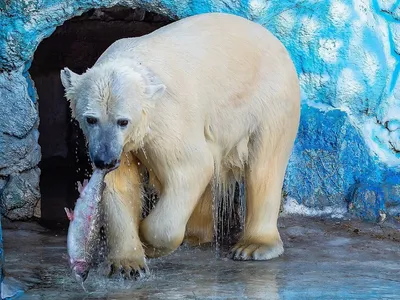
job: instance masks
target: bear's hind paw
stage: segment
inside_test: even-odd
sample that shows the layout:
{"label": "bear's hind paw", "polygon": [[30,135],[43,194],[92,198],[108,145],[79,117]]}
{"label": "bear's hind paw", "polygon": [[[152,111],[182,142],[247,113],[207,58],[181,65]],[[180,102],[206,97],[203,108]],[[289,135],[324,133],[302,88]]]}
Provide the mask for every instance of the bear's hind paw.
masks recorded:
{"label": "bear's hind paw", "polygon": [[144,259],[140,264],[133,260],[125,259],[113,259],[115,260],[110,260],[108,266],[109,266],[108,273],[109,278],[114,274],[121,274],[124,279],[135,279],[135,280],[147,277],[151,273]]}
{"label": "bear's hind paw", "polygon": [[254,243],[247,243],[239,242],[230,252],[229,256],[234,260],[269,260],[278,257],[283,254],[284,250],[281,240],[273,245],[268,244]]}

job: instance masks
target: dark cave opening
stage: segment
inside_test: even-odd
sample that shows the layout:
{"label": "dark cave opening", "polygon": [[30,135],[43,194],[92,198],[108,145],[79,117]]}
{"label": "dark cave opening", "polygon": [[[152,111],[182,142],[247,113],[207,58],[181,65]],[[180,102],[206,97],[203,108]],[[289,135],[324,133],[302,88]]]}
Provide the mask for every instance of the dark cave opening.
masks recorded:
{"label": "dark cave opening", "polygon": [[134,9],[122,7],[114,7],[105,9],[93,9],[78,17],[72,18],[57,28],[51,36],[43,40],[37,49],[30,69],[30,73],[35,84],[38,96],[40,124],[39,129],[40,134],[39,138],[42,154],[42,159],[39,165],[41,172],[40,184],[41,196],[41,224],[49,228],[67,228],[68,220],[64,211],[64,207],[73,208],[75,202],[79,195],[76,187],[77,182],[89,177],[92,171],[91,165],[88,157],[84,138],[77,122],[71,118],[69,105],[64,96],[64,91],[60,78],[60,70],[65,67],[80,74],[93,65],[99,56],[115,41],[122,38],[142,36],[174,21],[173,19],[157,14],[139,9]]}

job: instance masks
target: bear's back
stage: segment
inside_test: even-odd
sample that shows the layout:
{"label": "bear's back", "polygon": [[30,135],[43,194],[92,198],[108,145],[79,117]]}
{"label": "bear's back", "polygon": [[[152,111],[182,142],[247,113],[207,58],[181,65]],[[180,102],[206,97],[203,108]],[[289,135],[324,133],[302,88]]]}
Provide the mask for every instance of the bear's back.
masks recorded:
{"label": "bear's back", "polygon": [[[256,80],[262,66],[269,66],[261,73],[269,72],[273,78],[277,73],[284,77],[285,69],[290,68],[289,72],[293,71],[291,60],[285,48],[278,39],[273,36],[269,31],[260,25],[238,16],[221,13],[207,13],[186,18],[161,28],[147,35],[136,38],[127,38],[116,41],[105,51],[96,64],[102,63],[115,58],[132,58],[148,67],[160,77],[170,90],[179,89],[184,85],[193,89],[201,90],[198,84],[202,86],[207,85],[209,90],[214,89],[213,85],[218,84],[220,88],[227,90],[232,89],[232,85],[240,84],[241,81],[247,84]],[[236,80],[227,80],[226,76],[230,76]]]}
{"label": "bear's back", "polygon": [[[224,49],[234,51],[240,51],[251,47],[253,51],[269,49],[271,51],[281,50],[286,51],[280,41],[271,34],[267,29],[256,23],[235,15],[223,13],[206,13],[185,18],[160,28],[152,33],[139,37],[121,39],[113,43],[103,54],[100,60],[109,59],[116,55],[129,55],[134,48],[136,57],[140,54],[147,56],[151,54],[157,56],[163,52],[170,51],[183,54],[204,52],[211,51],[208,47]],[[234,46],[233,50],[230,46]]]}

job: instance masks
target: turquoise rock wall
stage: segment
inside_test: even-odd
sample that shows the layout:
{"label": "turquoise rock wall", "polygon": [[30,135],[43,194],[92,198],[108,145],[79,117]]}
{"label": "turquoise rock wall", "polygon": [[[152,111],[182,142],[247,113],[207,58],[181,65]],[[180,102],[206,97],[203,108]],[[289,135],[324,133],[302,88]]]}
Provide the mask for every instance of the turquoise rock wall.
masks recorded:
{"label": "turquoise rock wall", "polygon": [[4,205],[5,214],[13,218],[30,217],[38,197],[38,173],[37,164],[40,159],[40,150],[37,144],[37,112],[35,88],[29,76],[29,66],[38,44],[66,20],[95,7],[110,7],[118,4],[130,7],[137,7],[179,18],[206,12],[224,12],[240,15],[261,24],[273,32],[289,50],[298,71],[302,90],[302,118],[298,136],[286,175],[284,190],[287,202],[316,210],[329,208],[348,211],[367,220],[382,221],[386,217],[397,217],[400,213],[400,83],[399,79],[400,63],[400,0],[339,0],[327,1],[305,0],[268,0],[216,1],[198,0],[145,0],[141,1],[85,0],[25,0],[25,1],[0,1],[0,116],[0,145],[5,151],[0,151],[0,192]]}

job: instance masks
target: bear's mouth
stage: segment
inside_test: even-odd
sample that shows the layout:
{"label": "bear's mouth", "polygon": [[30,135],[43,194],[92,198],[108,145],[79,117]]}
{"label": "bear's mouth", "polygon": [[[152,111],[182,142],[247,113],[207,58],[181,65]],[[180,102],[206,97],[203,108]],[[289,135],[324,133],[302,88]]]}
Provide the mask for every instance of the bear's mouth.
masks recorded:
{"label": "bear's mouth", "polygon": [[120,160],[117,160],[117,161],[114,166],[109,169],[109,171],[112,171],[116,169],[120,166]]}

